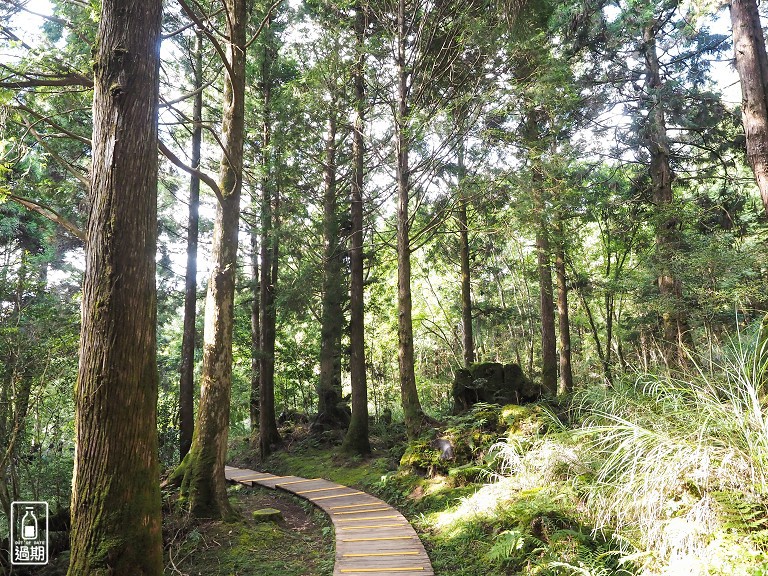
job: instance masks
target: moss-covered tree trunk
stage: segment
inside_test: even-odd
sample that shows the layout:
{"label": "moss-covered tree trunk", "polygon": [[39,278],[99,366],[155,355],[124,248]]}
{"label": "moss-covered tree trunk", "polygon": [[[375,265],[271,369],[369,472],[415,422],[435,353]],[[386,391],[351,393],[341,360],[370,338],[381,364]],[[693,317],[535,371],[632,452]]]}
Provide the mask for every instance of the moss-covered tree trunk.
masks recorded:
{"label": "moss-covered tree trunk", "polygon": [[224,85],[222,113],[222,137],[223,147],[218,186],[220,193],[214,226],[211,261],[212,266],[206,298],[201,387],[197,421],[191,449],[182,466],[185,470],[181,493],[188,498],[191,513],[198,517],[211,518],[226,517],[232,513],[227,499],[224,469],[227,450],[232,373],[232,341],[234,321],[234,306],[243,158],[245,78],[246,0],[226,0],[225,5],[227,16],[227,62]]}
{"label": "moss-covered tree trunk", "polygon": [[75,392],[76,452],[73,483],[70,576],[158,576],[163,573],[161,515],[156,417],[157,392],[155,263],[157,228],[157,131],[159,76],[159,43],[162,3],[158,0],[105,0],[102,5],[94,67],[93,134],[91,191],[83,293],[79,372]]}
{"label": "moss-covered tree trunk", "polygon": [[352,416],[343,445],[344,451],[362,454],[367,454],[371,452],[368,423],[369,417],[365,358],[364,299],[364,269],[363,234],[364,216],[363,195],[365,160],[365,151],[363,134],[366,107],[365,94],[365,46],[366,14],[361,1],[356,7],[354,26],[356,42],[356,59],[353,69],[353,79],[356,115],[353,131],[353,151],[354,170],[351,185],[351,199],[350,212],[352,225],[350,243],[350,373],[352,393]]}

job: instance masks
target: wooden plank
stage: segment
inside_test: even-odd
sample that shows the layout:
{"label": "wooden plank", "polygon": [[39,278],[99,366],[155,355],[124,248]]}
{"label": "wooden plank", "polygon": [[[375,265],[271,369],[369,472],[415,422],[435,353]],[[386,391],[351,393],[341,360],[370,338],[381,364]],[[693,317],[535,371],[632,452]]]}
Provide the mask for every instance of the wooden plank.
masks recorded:
{"label": "wooden plank", "polygon": [[399,522],[396,524],[368,524],[364,526],[340,526],[338,530],[364,530],[382,528],[391,528],[395,527],[408,526],[408,522]]}
{"label": "wooden plank", "polygon": [[280,487],[297,484],[311,482],[324,481],[324,479],[320,478],[315,478],[313,479],[300,479],[295,481],[283,482],[279,483]]}
{"label": "wooden plank", "polygon": [[344,494],[327,496],[323,496],[315,498],[311,497],[307,499],[313,502],[323,500],[339,498],[347,497],[352,496],[364,495],[364,492],[357,491],[352,493]]}
{"label": "wooden plank", "polygon": [[397,556],[409,556],[418,555],[421,553],[417,551],[395,551],[391,552],[380,552],[358,553],[350,553],[342,554],[342,556],[346,558],[361,557],[374,557]]}
{"label": "wooden plank", "polygon": [[353,519],[346,518],[342,519],[338,519],[337,522],[341,523],[342,522],[346,523],[349,522],[357,522],[374,520],[385,519],[402,518],[402,516],[398,514],[394,514],[396,515],[391,515],[377,516],[362,518],[351,518]]}
{"label": "wooden plank", "polygon": [[311,493],[327,491],[343,489],[348,489],[348,487],[341,485],[337,485],[337,486],[321,488],[301,491],[294,492],[298,495],[302,495]]}
{"label": "wooden plank", "polygon": [[335,506],[330,508],[332,510],[340,509],[344,509],[356,507],[371,506],[379,506],[385,503],[379,501],[379,502],[367,503],[355,504],[339,506]]}
{"label": "wooden plank", "polygon": [[363,572],[367,573],[376,572],[394,572],[417,571],[422,571],[426,570],[424,566],[418,566],[416,567],[375,568],[364,568],[342,569],[339,571],[342,573],[348,573]]}
{"label": "wooden plank", "polygon": [[[365,514],[373,512],[377,512],[393,510],[389,507],[379,507],[377,508],[372,508],[361,510],[351,511],[335,512],[331,512],[332,516],[346,515],[359,514]],[[377,506],[379,504],[374,504]]]}

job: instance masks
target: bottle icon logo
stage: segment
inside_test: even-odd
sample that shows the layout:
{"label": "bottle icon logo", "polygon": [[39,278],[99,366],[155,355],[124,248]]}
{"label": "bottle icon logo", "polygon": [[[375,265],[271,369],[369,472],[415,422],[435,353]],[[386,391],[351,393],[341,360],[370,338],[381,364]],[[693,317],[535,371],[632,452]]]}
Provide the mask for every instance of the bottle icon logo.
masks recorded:
{"label": "bottle icon logo", "polygon": [[26,512],[22,520],[22,540],[36,540],[38,531],[37,519],[34,513],[34,507],[30,506],[25,508]]}
{"label": "bottle icon logo", "polygon": [[49,547],[48,536],[48,502],[27,502],[12,502],[11,508],[10,537],[9,551],[11,565],[43,565],[49,562],[48,552]]}

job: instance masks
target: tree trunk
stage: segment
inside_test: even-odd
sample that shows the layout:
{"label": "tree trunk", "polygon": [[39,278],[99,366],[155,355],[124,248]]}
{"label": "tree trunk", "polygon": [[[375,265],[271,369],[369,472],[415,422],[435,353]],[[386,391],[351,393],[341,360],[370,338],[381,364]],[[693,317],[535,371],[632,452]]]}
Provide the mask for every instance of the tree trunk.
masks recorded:
{"label": "tree trunk", "polygon": [[[189,210],[187,238],[187,261],[185,279],[185,297],[180,376],[180,406],[179,410],[180,444],[180,461],[184,458],[191,447],[194,428],[194,363],[196,331],[197,279],[197,252],[199,229],[199,204],[200,180],[197,175],[192,175],[190,182]],[[192,150],[191,159],[193,168],[200,169],[202,134],[202,106],[203,102],[202,87],[202,32],[197,32],[196,39],[194,61],[194,83],[193,87],[196,92],[193,107],[193,119]]]}
{"label": "tree trunk", "polygon": [[188,495],[190,511],[193,515],[203,518],[229,517],[233,514],[226,495],[226,483],[224,475],[228,436],[232,377],[232,344],[234,321],[234,306],[243,161],[246,27],[247,17],[245,0],[226,0],[225,7],[227,16],[227,53],[228,71],[225,75],[222,112],[222,135],[223,149],[219,175],[220,198],[217,207],[213,233],[212,266],[206,299],[201,386],[197,423],[191,449],[183,464],[186,468],[181,493]]}
{"label": "tree trunk", "polygon": [[670,166],[670,152],[664,111],[659,93],[662,83],[655,39],[656,31],[652,24],[644,29],[644,46],[647,75],[646,84],[651,105],[648,115],[646,146],[650,154],[650,172],[653,200],[656,212],[656,254],[658,270],[657,283],[661,300],[664,349],[665,360],[670,364],[678,364],[684,361],[686,354],[685,349],[693,344],[682,301],[682,286],[671,267],[672,260],[679,247],[679,219],[674,213],[672,185],[673,176]]}
{"label": "tree trunk", "polygon": [[321,335],[319,364],[320,370],[317,389],[318,397],[318,418],[313,424],[314,431],[339,428],[348,425],[346,414],[338,408],[342,398],[341,375],[341,343],[344,325],[343,301],[345,294],[342,272],[342,257],[339,234],[339,217],[337,213],[336,159],[337,153],[337,143],[336,95],[331,93],[331,98],[326,140],[324,166],[323,221],[323,236],[324,244],[322,270]]}
{"label": "tree trunk", "polygon": [[560,359],[560,377],[558,394],[569,394],[573,388],[573,380],[571,360],[571,345],[567,282],[565,262],[565,242],[562,218],[558,217],[557,231],[558,235],[555,259],[555,267],[557,282],[557,302],[559,321]]}
{"label": "tree trunk", "polygon": [[271,24],[268,20],[264,32],[267,36],[264,43],[264,53],[262,61],[263,113],[262,155],[261,244],[260,302],[261,314],[261,340],[259,410],[259,446],[262,459],[272,452],[274,446],[281,442],[275,417],[274,362],[276,331],[276,312],[274,303],[276,278],[277,235],[273,225],[274,215],[272,205],[271,134],[272,129],[271,114],[272,63],[275,49],[272,38]]}
{"label": "tree trunk", "polygon": [[463,333],[464,363],[468,367],[475,362],[474,344],[472,318],[470,252],[467,208],[468,202],[464,188],[466,175],[464,137],[462,133],[458,151],[458,210],[461,280],[462,325]]}
{"label": "tree trunk", "polygon": [[542,370],[541,383],[544,390],[551,395],[555,395],[557,391],[557,371],[558,363],[555,331],[553,286],[551,269],[549,236],[544,222],[539,221],[536,236],[536,242],[540,296],[542,355]]}
{"label": "tree trunk", "polygon": [[[259,423],[260,405],[259,407],[260,388],[261,326],[260,287],[259,240],[258,231],[254,223],[250,229],[251,252],[251,292],[253,300],[251,310],[251,383],[249,412],[251,424],[251,437],[252,443],[257,444]],[[252,204],[252,210],[255,215],[258,210],[258,203],[254,197]]]}
{"label": "tree trunk", "polygon": [[397,156],[397,168],[396,172],[398,205],[397,218],[398,306],[398,353],[401,400],[408,437],[413,438],[417,436],[424,420],[424,415],[417,392],[415,374],[415,359],[413,339],[411,282],[409,197],[410,187],[409,147],[410,143],[409,124],[409,107],[408,103],[409,89],[408,80],[410,75],[406,65],[406,51],[407,33],[405,0],[399,0],[397,20],[397,48],[398,102],[395,121]]}
{"label": "tree trunk", "polygon": [[364,221],[363,198],[365,149],[363,136],[366,105],[365,82],[365,45],[366,14],[362,2],[357,5],[354,25],[356,41],[356,59],[353,69],[353,80],[356,114],[353,132],[353,151],[354,170],[351,185],[351,195],[350,212],[352,225],[350,243],[350,373],[352,393],[352,416],[343,444],[344,451],[363,454],[370,454],[368,403],[365,356],[364,275],[363,229]]}
{"label": "tree trunk", "polygon": [[157,236],[157,135],[159,80],[159,50],[162,3],[156,0],[103,0],[94,65],[93,132],[91,195],[83,292],[79,371],[75,392],[75,423],[76,445],[72,498],[71,553],[68,575],[159,576],[163,571],[161,511],[156,416],[158,377],[156,358],[156,312],[155,263]]}
{"label": "tree trunk", "polygon": [[752,169],[761,195],[765,211],[768,213],[768,56],[766,52],[765,41],[756,0],[731,0],[730,7],[736,68],[740,78],[742,93],[742,120],[746,136],[747,158]]}

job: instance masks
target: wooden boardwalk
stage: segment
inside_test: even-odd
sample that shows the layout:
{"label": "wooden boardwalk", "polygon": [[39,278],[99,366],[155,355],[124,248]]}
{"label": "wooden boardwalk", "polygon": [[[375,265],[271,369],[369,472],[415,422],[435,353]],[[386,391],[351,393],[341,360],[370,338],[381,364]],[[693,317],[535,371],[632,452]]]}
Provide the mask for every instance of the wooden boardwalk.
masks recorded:
{"label": "wooden boardwalk", "polygon": [[311,502],[328,514],[334,526],[336,537],[334,576],[419,575],[434,576],[429,558],[413,528],[400,513],[383,501],[368,494],[324,479],[307,479],[294,476],[277,476],[267,473],[226,466],[225,473],[227,480],[249,486],[258,485],[273,489],[278,488],[299,496]]}

